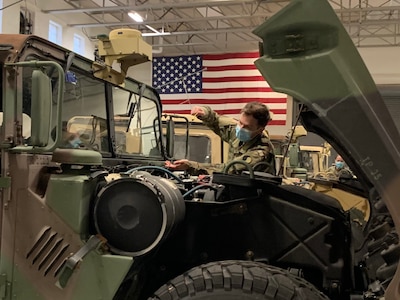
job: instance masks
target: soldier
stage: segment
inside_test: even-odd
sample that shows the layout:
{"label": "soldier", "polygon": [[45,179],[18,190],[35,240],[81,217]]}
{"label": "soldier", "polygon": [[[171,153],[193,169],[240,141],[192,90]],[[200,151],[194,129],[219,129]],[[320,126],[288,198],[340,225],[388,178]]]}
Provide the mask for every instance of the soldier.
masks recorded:
{"label": "soldier", "polygon": [[[261,167],[255,170],[261,170],[275,175],[275,158],[273,152],[273,147],[265,127],[270,120],[270,112],[266,105],[258,102],[249,102],[242,108],[239,121],[219,115],[208,106],[196,106],[192,109],[191,114],[197,116],[206,125],[229,144],[229,148],[228,163],[232,161],[242,161],[253,167],[257,164]],[[210,174],[215,171],[220,172],[224,170],[226,164],[219,164],[201,163],[184,159],[172,162],[170,161],[165,161],[165,167],[172,170],[187,170],[191,175]],[[228,173],[239,172],[246,169],[246,165],[238,163],[229,168]]]}
{"label": "soldier", "polygon": [[343,159],[340,155],[337,155],[335,159],[334,165],[330,167],[326,170],[326,173],[330,174],[337,178],[353,178],[353,176],[354,176],[352,172],[349,168],[345,166],[345,163]]}

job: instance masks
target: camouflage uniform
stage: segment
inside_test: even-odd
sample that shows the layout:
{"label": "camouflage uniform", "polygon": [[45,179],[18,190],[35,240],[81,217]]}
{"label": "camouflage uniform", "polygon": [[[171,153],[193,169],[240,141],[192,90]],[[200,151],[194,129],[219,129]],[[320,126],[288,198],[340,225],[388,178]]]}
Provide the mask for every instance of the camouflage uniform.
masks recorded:
{"label": "camouflage uniform", "polygon": [[326,173],[334,175],[337,178],[341,177],[346,178],[351,178],[354,176],[351,170],[345,167],[340,169],[338,169],[334,166],[330,166],[326,171]]}
{"label": "camouflage uniform", "polygon": [[[256,169],[256,170],[264,171],[275,175],[275,158],[273,152],[273,146],[265,129],[262,134],[257,136],[246,142],[241,142],[236,136],[236,126],[237,122],[233,119],[225,116],[220,116],[209,107],[207,106],[203,106],[204,116],[197,116],[208,127],[221,137],[221,139],[229,144],[228,162],[235,160],[240,161],[244,161],[252,167],[258,163],[260,163]],[[201,163],[189,161],[190,167],[188,171],[192,174],[210,174],[213,172],[222,172],[227,164],[223,163],[219,164]],[[245,165],[239,164],[235,164],[229,168],[228,173],[238,172],[247,169]]]}

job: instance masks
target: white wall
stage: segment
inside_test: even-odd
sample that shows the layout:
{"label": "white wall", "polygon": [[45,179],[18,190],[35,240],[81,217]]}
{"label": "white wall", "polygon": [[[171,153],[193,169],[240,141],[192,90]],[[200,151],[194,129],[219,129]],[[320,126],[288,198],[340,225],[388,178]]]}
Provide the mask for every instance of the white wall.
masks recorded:
{"label": "white wall", "polygon": [[20,10],[20,5],[11,5],[16,1],[10,0],[3,0],[3,7],[11,6],[2,10],[2,33],[17,33],[19,32]]}
{"label": "white wall", "polygon": [[399,57],[400,53],[400,47],[382,47],[378,48],[358,48],[359,52],[372,76],[376,84],[400,84],[400,61]]}
{"label": "white wall", "polygon": [[37,35],[46,39],[48,38],[49,21],[51,20],[59,24],[63,27],[63,38],[61,46],[68,49],[73,49],[73,37],[75,33],[85,38],[85,52],[83,55],[93,60],[94,44],[82,31],[83,30],[66,26],[66,24],[58,15],[45,14],[40,11],[45,8],[46,1],[36,1],[32,3],[24,1],[18,3],[14,0],[3,0],[3,7],[7,7],[2,12],[3,17],[2,20],[2,33],[15,34],[19,33],[20,11],[26,8],[32,13],[33,19],[33,34]]}

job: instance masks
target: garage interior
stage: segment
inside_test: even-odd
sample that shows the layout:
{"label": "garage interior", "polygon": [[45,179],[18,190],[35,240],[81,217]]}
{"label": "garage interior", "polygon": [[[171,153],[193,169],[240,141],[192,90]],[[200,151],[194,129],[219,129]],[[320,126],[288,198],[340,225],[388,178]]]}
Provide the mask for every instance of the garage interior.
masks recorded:
{"label": "garage interior", "polygon": [[[178,55],[196,53],[211,53],[255,50],[258,46],[258,41],[250,31],[290,2],[285,0],[216,0],[212,1],[158,0],[134,0],[121,1],[99,0],[66,0],[44,1],[37,0],[31,2],[39,7],[41,12],[64,21],[68,28],[82,30],[90,39],[101,33],[106,33],[113,29],[124,27],[137,29],[141,31],[147,42],[151,44],[155,50],[162,48],[164,55]],[[353,40],[357,47],[398,47],[400,31],[399,19],[400,1],[396,0],[328,0],[332,6]],[[144,20],[139,23],[133,21],[129,16],[130,11],[139,14]],[[25,22],[29,24],[34,20],[28,11]],[[22,8],[31,1],[27,0],[21,2]]]}

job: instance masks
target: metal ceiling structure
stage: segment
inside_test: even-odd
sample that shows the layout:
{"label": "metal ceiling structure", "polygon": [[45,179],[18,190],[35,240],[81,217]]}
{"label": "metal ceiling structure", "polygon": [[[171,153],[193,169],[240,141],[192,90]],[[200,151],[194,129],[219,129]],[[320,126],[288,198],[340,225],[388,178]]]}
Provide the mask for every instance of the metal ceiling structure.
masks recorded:
{"label": "metal ceiling structure", "polygon": [[[42,9],[42,12],[56,15],[65,20],[69,27],[80,28],[89,36],[94,37],[100,33],[108,33],[111,29],[124,28],[132,28],[140,30],[145,40],[153,46],[155,55],[172,55],[213,53],[246,51],[258,49],[258,39],[252,33],[253,29],[290,2],[286,0],[143,0],[60,0],[51,2],[51,8]],[[329,0],[357,47],[376,47],[399,46],[400,40],[400,0]],[[143,22],[139,23],[132,20],[127,14],[133,10],[143,17]]]}

